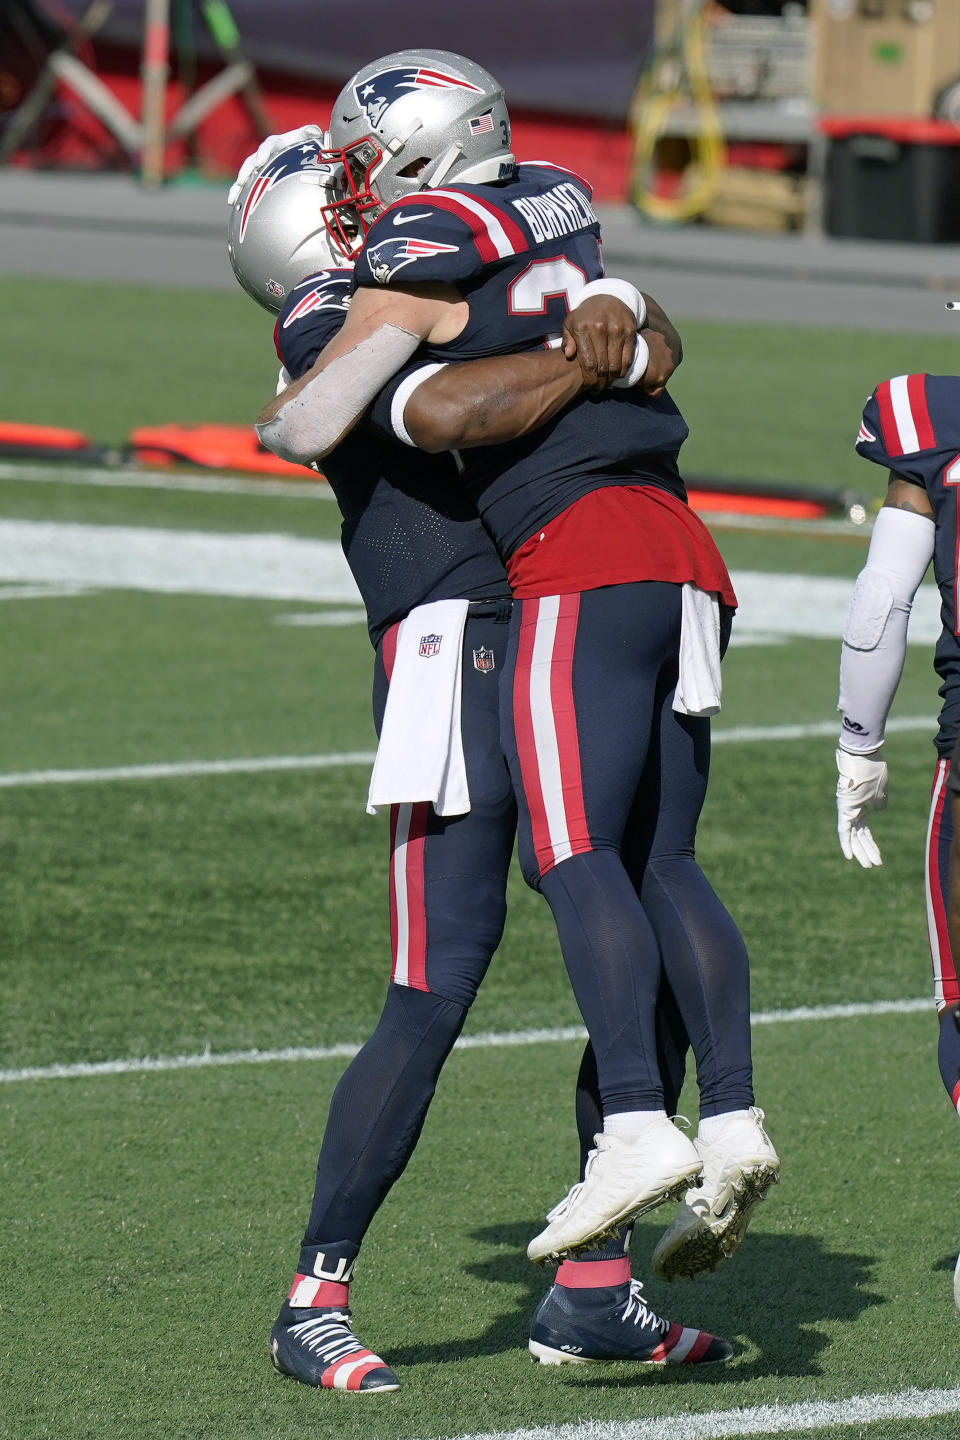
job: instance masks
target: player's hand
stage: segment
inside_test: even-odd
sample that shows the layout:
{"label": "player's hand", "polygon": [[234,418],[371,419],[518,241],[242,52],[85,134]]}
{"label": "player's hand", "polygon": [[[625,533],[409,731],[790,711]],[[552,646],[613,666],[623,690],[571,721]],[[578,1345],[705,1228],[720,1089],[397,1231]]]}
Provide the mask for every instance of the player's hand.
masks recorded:
{"label": "player's hand", "polygon": [[865,820],[871,810],[883,810],[887,804],[888,768],[879,751],[870,756],[854,755],[838,747],[836,754],[838,774],[837,797],[838,836],[845,859],[856,859],[864,869],[882,865],[881,855]]}
{"label": "player's hand", "polygon": [[647,365],[639,382],[639,388],[652,396],[660,395],[676,370],[674,353],[665,336],[659,332],[646,328],[642,332],[641,337],[647,344],[649,355]]}
{"label": "player's hand", "polygon": [[236,202],[244,185],[251,175],[268,164],[273,157],[291,146],[311,142],[319,142],[322,146],[326,141],[326,136],[321,126],[309,124],[296,129],[267,137],[256,150],[243,161],[236,179],[227,194],[227,204],[231,206]]}
{"label": "player's hand", "polygon": [[583,301],[565,317],[561,340],[562,351],[568,359],[578,359],[586,389],[598,391],[610,386],[618,379],[628,374],[637,346],[637,318],[624,302],[612,295],[595,295]]}

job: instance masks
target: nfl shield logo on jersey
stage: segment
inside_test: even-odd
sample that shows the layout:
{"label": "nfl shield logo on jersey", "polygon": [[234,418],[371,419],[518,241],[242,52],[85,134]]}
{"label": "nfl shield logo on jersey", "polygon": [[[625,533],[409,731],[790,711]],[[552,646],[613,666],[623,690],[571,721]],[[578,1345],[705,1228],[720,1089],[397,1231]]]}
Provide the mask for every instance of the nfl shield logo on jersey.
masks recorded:
{"label": "nfl shield logo on jersey", "polygon": [[429,658],[437,654],[439,651],[442,639],[442,635],[433,633],[420,637],[419,650],[420,656]]}
{"label": "nfl shield logo on jersey", "polygon": [[481,648],[472,650],[474,667],[477,671],[484,672],[492,672],[495,667],[495,657],[493,651],[483,646],[479,647]]}

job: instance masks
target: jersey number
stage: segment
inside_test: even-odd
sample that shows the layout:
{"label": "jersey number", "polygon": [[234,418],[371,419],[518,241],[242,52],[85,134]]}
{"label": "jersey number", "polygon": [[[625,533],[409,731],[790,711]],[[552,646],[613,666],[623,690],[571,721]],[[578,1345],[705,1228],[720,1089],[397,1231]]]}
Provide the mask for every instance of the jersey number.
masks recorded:
{"label": "jersey number", "polygon": [[584,271],[564,256],[531,261],[508,288],[509,313],[516,315],[546,314],[548,301],[557,298],[563,298],[567,312],[574,306],[587,281]]}

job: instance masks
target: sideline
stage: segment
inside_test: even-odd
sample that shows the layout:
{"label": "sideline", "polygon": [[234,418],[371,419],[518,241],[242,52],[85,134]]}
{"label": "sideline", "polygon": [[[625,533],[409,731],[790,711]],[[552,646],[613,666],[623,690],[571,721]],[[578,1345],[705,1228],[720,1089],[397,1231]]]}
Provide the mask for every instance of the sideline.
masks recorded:
{"label": "sideline", "polygon": [[505,1432],[489,1432],[460,1436],[456,1440],[724,1440],[732,1436],[783,1434],[838,1427],[862,1426],[893,1419],[923,1419],[960,1412],[960,1389],[922,1390],[912,1387],[899,1392],[855,1396],[833,1401],[808,1401],[782,1406],[778,1404],[694,1414],[681,1414],[623,1422],[594,1421]]}
{"label": "sideline", "polygon": [[[209,1050],[193,1054],[119,1059],[0,1070],[0,1085],[35,1080],[94,1078],[102,1076],[221,1068],[239,1066],[354,1058],[360,1048],[358,1044],[341,1043],[323,1047],[290,1047],[282,1049],[213,1052]],[[934,1012],[932,997],[831,1005],[756,1012],[751,1014],[751,1025],[756,1026],[801,1022]],[[458,1050],[505,1048],[584,1040],[587,1032],[581,1025],[502,1032],[486,1032],[460,1037],[454,1048]]]}
{"label": "sideline", "polygon": [[[305,771],[371,764],[375,757],[373,752],[357,751],[298,756],[274,756],[161,763],[84,769],[60,769],[8,772],[0,772],[0,789],[47,785],[178,778],[287,771]],[[713,728],[712,744],[778,742],[832,736],[838,734],[838,721],[831,720],[784,726]],[[891,718],[886,725],[886,732],[925,732],[932,736],[936,730],[936,721],[930,716]]]}

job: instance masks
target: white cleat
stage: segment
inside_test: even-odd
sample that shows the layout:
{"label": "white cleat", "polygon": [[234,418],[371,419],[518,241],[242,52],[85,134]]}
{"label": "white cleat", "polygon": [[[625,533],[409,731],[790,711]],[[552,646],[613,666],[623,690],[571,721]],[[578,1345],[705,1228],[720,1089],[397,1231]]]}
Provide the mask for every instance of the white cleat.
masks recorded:
{"label": "white cleat", "polygon": [[747,1113],[733,1116],[710,1145],[698,1140],[693,1141],[704,1165],[699,1186],[688,1190],[675,1220],[659,1241],[652,1255],[653,1272],[668,1279],[708,1272],[738,1251],[753,1211],[771,1186],[779,1180],[780,1160],[762,1125],[763,1111],[753,1106]]}
{"label": "white cleat", "polygon": [[953,1283],[953,1292],[955,1307],[960,1312],[960,1256],[958,1256],[954,1272]]}
{"label": "white cleat", "polygon": [[637,1216],[672,1198],[679,1198],[701,1171],[701,1160],[691,1141],[665,1117],[660,1121],[651,1121],[640,1138],[630,1140],[601,1133],[595,1137],[597,1148],[589,1154],[584,1177],[546,1217],[550,1223],[528,1245],[527,1257],[538,1264],[581,1251]]}

